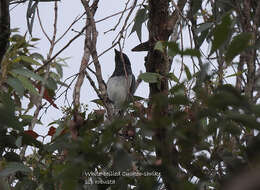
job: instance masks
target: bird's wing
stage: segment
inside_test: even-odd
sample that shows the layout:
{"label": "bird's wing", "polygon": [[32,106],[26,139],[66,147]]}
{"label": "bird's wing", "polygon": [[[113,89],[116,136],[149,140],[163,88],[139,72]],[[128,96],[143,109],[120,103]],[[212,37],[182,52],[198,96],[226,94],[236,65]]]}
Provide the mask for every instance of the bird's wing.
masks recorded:
{"label": "bird's wing", "polygon": [[131,77],[131,81],[130,90],[130,94],[133,95],[134,95],[136,88],[136,84],[135,77],[132,73]]}

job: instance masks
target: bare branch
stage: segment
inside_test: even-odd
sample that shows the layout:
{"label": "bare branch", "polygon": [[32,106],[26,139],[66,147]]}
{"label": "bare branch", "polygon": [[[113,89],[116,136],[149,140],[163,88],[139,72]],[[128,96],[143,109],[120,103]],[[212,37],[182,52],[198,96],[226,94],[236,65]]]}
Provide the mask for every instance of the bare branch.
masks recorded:
{"label": "bare branch", "polygon": [[[88,48],[86,46],[84,49],[84,55],[83,55],[80,67],[80,71],[77,77],[77,80],[74,88],[73,95],[73,103],[74,107],[79,108],[80,104],[80,90],[84,80],[85,74],[85,72],[84,72],[86,68],[90,58],[90,52]],[[87,28],[86,33],[87,31],[87,35],[91,36],[90,29],[91,28]],[[87,37],[86,36],[85,43],[85,47],[86,45]]]}
{"label": "bare branch", "polygon": [[174,27],[176,24],[176,23],[178,20],[179,15],[180,15],[184,18],[186,17],[183,17],[182,12],[183,9],[186,4],[187,0],[179,0],[177,6],[176,5],[174,2],[175,1],[172,1],[174,6],[175,6],[175,10],[169,18],[168,21],[166,30],[170,33],[173,31]]}
{"label": "bare branch", "polygon": [[[89,18],[87,18],[86,21],[85,25],[87,26],[86,29],[86,33],[84,47],[84,54],[82,58],[79,75],[78,75],[76,83],[74,88],[73,95],[73,104],[76,109],[78,109],[80,105],[80,91],[84,80],[85,74],[85,72],[84,72],[87,67],[87,63],[89,62],[90,56],[90,46],[92,39],[92,29],[93,25],[89,22]],[[88,7],[88,2],[81,0],[81,1],[87,13],[86,7]],[[87,15],[88,17],[90,16],[88,15]]]}
{"label": "bare branch", "polygon": [[78,22],[86,13],[85,11],[80,17],[76,18],[75,19],[63,34],[56,40],[55,44],[56,44],[67,34],[74,24]]}
{"label": "bare branch", "polygon": [[102,100],[103,98],[100,93],[100,92],[95,83],[93,79],[92,79],[87,71],[85,71],[85,74],[91,85],[100,99]]}
{"label": "bare branch", "polygon": [[9,2],[9,5],[15,4],[19,4],[24,3],[28,0],[22,0],[18,1],[15,1]]}
{"label": "bare branch", "polygon": [[81,31],[75,36],[62,48],[52,57],[47,61],[40,67],[34,72],[37,72],[45,67],[49,64],[58,56],[67,48],[71,45],[70,44],[83,34],[83,33],[85,30],[87,26],[83,27]]}
{"label": "bare branch", "polygon": [[255,29],[256,31],[259,26],[260,24],[259,17],[260,19],[260,3],[257,3],[257,5],[254,18]]}
{"label": "bare branch", "polygon": [[9,6],[7,1],[1,1],[0,4],[0,34],[1,32],[0,41],[0,63],[2,62],[4,55],[8,46],[8,41],[10,34],[10,19],[9,10]]}
{"label": "bare branch", "polygon": [[113,45],[118,37],[118,39],[116,43],[119,43],[122,38],[123,38],[123,34],[127,26],[128,21],[130,17],[132,14],[132,13],[136,6],[137,2],[137,0],[135,0],[132,7],[129,12],[128,15],[127,15],[123,25],[120,31],[112,43]]}
{"label": "bare branch", "polygon": [[39,21],[40,27],[43,33],[50,43],[51,43],[51,40],[47,34],[42,24],[42,23],[39,13],[40,15],[38,5],[36,11],[37,9],[36,13],[37,11],[37,17]]}
{"label": "bare branch", "polygon": [[[56,37],[57,31],[57,27],[58,11],[57,2],[55,2],[54,9],[54,15],[55,13],[54,19],[53,30],[53,34],[52,38],[50,42],[50,47],[49,52],[47,56],[47,60],[49,60],[53,52],[55,44]],[[40,95],[36,104],[36,109],[34,113],[34,117],[33,118],[30,127],[29,125],[29,130],[33,130],[34,127],[37,121],[38,116],[40,111],[42,107],[42,105],[41,105],[44,94],[45,88],[44,84],[43,82],[40,91]],[[47,81],[48,77],[49,77],[50,65],[48,65],[44,75],[44,81]]]}
{"label": "bare branch", "polygon": [[115,31],[119,24],[120,24],[124,14],[126,12],[128,4],[129,4],[130,0],[128,0],[126,3],[124,10],[123,10],[121,15],[119,19],[118,20],[117,24],[111,29],[107,31],[104,32],[104,34],[105,34],[111,31]]}
{"label": "bare branch", "polygon": [[[41,84],[40,94],[37,98],[36,107],[36,109],[34,113],[33,118],[30,125],[28,129],[31,130],[33,130],[38,120],[38,118],[40,111],[42,108],[42,100],[44,95],[45,89],[45,82]],[[57,25],[58,13],[57,15],[58,9],[57,3],[56,1],[54,7],[54,11],[55,17],[54,15],[54,20],[53,29],[54,27],[52,38],[50,42],[50,48],[47,56],[47,60],[49,60],[53,52],[54,48],[54,43],[56,38],[57,30]],[[48,64],[43,78],[44,78],[44,81],[48,81],[47,80],[49,76],[50,68],[50,64]],[[21,158],[23,158],[25,154],[27,147],[28,146],[24,146],[21,151],[20,154]]]}
{"label": "bare branch", "polygon": [[[122,11],[118,12],[108,16],[94,22],[97,23],[98,23],[113,17],[123,13],[133,8],[133,6],[132,6],[128,8],[127,8]],[[136,7],[140,6],[143,4],[139,4],[137,5],[136,6]]]}

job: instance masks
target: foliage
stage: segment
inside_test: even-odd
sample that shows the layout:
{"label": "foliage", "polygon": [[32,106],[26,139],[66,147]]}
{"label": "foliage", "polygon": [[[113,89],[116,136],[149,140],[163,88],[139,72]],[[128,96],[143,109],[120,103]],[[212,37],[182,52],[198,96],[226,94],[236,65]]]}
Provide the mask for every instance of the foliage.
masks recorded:
{"label": "foliage", "polygon": [[[31,130],[26,130],[27,126],[30,125],[33,116],[26,113],[31,109],[32,109],[38,96],[42,83],[46,88],[43,98],[56,108],[53,95],[62,76],[62,72],[60,63],[54,62],[51,64],[54,69],[50,72],[50,76],[46,81],[43,76],[45,70],[40,68],[39,73],[35,71],[43,65],[46,59],[40,54],[35,52],[31,53],[34,48],[34,43],[39,40],[35,38],[31,38],[28,42],[25,37],[18,34],[13,34],[10,39],[10,45],[1,64],[1,71],[0,116],[0,127],[1,125],[0,134],[0,141],[1,169],[1,178],[11,175],[16,174],[15,178],[11,179],[10,182],[16,178],[20,180],[26,175],[31,174],[32,171],[29,167],[29,162],[23,162],[23,158],[19,154],[17,150],[25,146],[32,146],[41,150],[43,145],[41,141],[35,140],[39,135],[35,132]],[[24,98],[28,100],[29,104],[24,108],[22,107]],[[55,67],[58,68],[56,71]]]}
{"label": "foliage", "polygon": [[[241,16],[241,10],[237,9],[231,0],[207,1],[199,1],[193,0],[182,21],[184,25],[179,28],[187,27],[193,35],[191,47],[185,48],[180,39],[175,42],[162,40],[157,40],[152,50],[159,55],[166,55],[166,63],[181,58],[181,75],[184,70],[185,77],[177,77],[175,72],[170,70],[166,73],[152,72],[146,72],[139,75],[139,79],[151,85],[157,85],[159,89],[163,80],[167,80],[169,87],[166,92],[157,93],[148,99],[137,97],[127,103],[124,112],[109,121],[106,117],[104,100],[93,100],[101,109],[88,111],[85,107],[82,112],[73,107],[64,108],[64,116],[49,124],[49,131],[47,135],[43,136],[32,130],[26,130],[34,117],[28,113],[33,107],[43,85],[46,89],[43,97],[51,105],[57,108],[54,102],[56,91],[59,85],[66,85],[60,81],[63,76],[61,64],[53,59],[50,74],[47,80],[43,77],[46,70],[43,66],[47,61],[40,53],[32,53],[34,47],[33,43],[39,39],[32,38],[28,42],[26,36],[12,35],[10,39],[10,45],[1,64],[0,92],[0,188],[4,189],[27,190],[38,190],[123,189],[167,189],[167,183],[173,183],[176,189],[218,189],[223,188],[223,184],[235,175],[246,171],[255,166],[259,166],[259,153],[260,108],[258,101],[256,70],[259,69],[258,60],[259,35],[258,28],[254,31],[248,29],[246,24]],[[140,42],[142,34],[142,27],[149,16],[149,7],[145,4],[144,8],[138,9],[131,33],[136,32]],[[34,151],[28,155],[21,155],[23,146],[31,146]],[[251,6],[250,13],[251,23],[256,13],[255,6]],[[39,138],[51,137],[51,141],[47,143],[42,143]],[[205,55],[202,49],[206,42],[209,54]],[[30,102],[25,109],[22,105],[23,98]],[[192,67],[185,61],[184,56],[192,59]],[[228,77],[233,77],[236,82],[227,82]],[[32,31],[32,24],[28,27]],[[201,19],[201,23],[196,22]]]}

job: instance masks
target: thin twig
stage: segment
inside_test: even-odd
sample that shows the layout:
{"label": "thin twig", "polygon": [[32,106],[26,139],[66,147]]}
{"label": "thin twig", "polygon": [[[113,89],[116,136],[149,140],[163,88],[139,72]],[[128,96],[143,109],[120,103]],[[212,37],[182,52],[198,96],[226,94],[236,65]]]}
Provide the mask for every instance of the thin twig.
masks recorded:
{"label": "thin twig", "polygon": [[[85,74],[87,72],[84,72],[88,65],[89,60],[91,55],[93,57],[94,52],[96,55],[95,48],[96,50],[97,32],[95,27],[95,23],[93,17],[96,11],[95,6],[90,8],[88,2],[83,0],[80,1],[85,9],[87,16],[86,24],[87,26],[86,30],[86,34],[84,46],[84,54],[81,62],[80,71],[74,88],[73,95],[73,104],[75,108],[79,109],[80,103],[80,91],[84,80]],[[101,68],[99,62],[95,61],[94,62],[96,73],[96,77],[98,81],[100,90],[101,89],[103,89],[102,85],[104,85],[101,73]],[[93,6],[95,2],[96,6],[98,4],[98,0],[93,2]],[[100,93],[97,94],[102,97]]]}
{"label": "thin twig", "polygon": [[185,20],[188,25],[189,25],[189,21],[182,13],[182,12],[178,6],[174,1],[175,0],[171,0],[172,3],[175,9],[176,11],[177,9],[178,14]]}
{"label": "thin twig", "polygon": [[116,29],[119,25],[120,24],[124,14],[126,12],[128,4],[129,4],[130,0],[128,0],[126,3],[124,10],[123,10],[121,15],[119,19],[118,20],[117,24],[111,29],[107,31],[104,32],[104,34],[105,34],[111,31],[115,31]]}
{"label": "thin twig", "polygon": [[85,75],[89,81],[91,86],[92,86],[99,98],[102,100],[103,98],[100,93],[99,90],[95,84],[94,80],[92,79],[87,71],[85,71]]}
{"label": "thin twig", "polygon": [[[56,36],[57,32],[57,28],[58,10],[57,2],[55,2],[54,9],[55,17],[54,15],[53,34],[51,41],[50,42],[50,47],[49,52],[47,56],[47,60],[50,59],[50,58],[52,54],[54,49]],[[38,100],[36,105],[36,109],[34,113],[34,117],[33,118],[30,127],[29,125],[29,130],[33,130],[34,127],[37,121],[38,116],[40,111],[42,107],[41,103],[44,95],[45,89],[44,83],[43,82],[40,91],[40,97],[39,95]],[[48,77],[49,77],[50,65],[48,65],[44,75],[44,81],[47,81]]]}
{"label": "thin twig", "polygon": [[[87,68],[89,70],[97,77],[97,73],[90,68],[89,66],[93,63],[97,62],[100,65],[98,61],[99,56],[100,57],[113,48],[118,44],[116,43],[115,43],[98,55],[94,55],[92,58],[93,60],[87,64],[87,66],[83,68],[83,67],[81,68],[79,72],[71,76],[64,80],[66,81],[71,78],[73,78],[72,82],[71,83],[60,95],[56,97],[55,101],[65,93],[67,93],[68,90],[71,85],[78,75],[82,72]],[[135,1],[135,3],[132,6],[123,11],[121,11],[119,12],[104,18],[97,21],[95,21],[92,18],[92,24],[100,22],[117,15],[120,14],[125,11],[131,9],[131,13],[132,13],[133,9],[137,6]],[[70,43],[66,45],[67,46],[63,48],[59,51],[61,52],[67,47],[78,37],[84,34],[84,30],[87,28],[90,23],[88,23],[88,25],[83,28],[70,42]],[[122,27],[121,31],[125,30],[129,18],[131,14],[130,14],[128,14],[127,19],[125,22],[124,26]],[[102,93],[104,97],[104,95],[105,90],[105,84],[101,76],[101,83],[103,83],[104,87],[104,92]],[[118,42],[123,38],[122,35],[121,35]],[[54,57],[58,56],[59,52],[53,56]],[[41,66],[44,67],[44,66],[45,65]],[[98,94],[97,94],[98,96],[100,95]],[[48,64],[51,62],[47,63]],[[138,6],[140,6],[139,4]],[[91,17],[93,18],[93,16]],[[39,69],[41,69],[40,67]],[[95,51],[96,53],[96,50]],[[46,66],[46,63],[45,64]]]}
{"label": "thin twig", "polygon": [[[45,65],[43,65],[36,70],[35,72],[37,72],[45,67],[49,64],[58,56],[66,49],[69,47],[72,42],[73,42],[79,37],[83,34],[87,26],[84,26],[78,34],[73,37],[66,45],[62,48],[48,61],[43,64]],[[124,11],[120,11],[120,12],[113,14],[97,21],[94,22],[97,23],[98,23],[112,17],[122,13]],[[113,44],[111,48],[109,48],[105,51],[98,56],[100,56],[107,52],[108,51],[116,45],[117,44]],[[125,10],[125,11],[133,8],[133,6],[132,6]],[[140,3],[139,5],[135,5],[135,7],[142,5]],[[92,62],[87,65],[89,65],[93,63],[95,61],[92,61]],[[57,41],[60,40],[59,38]]]}
{"label": "thin twig", "polygon": [[[85,4],[84,8],[85,8],[90,23],[92,27],[92,37],[90,45],[90,50],[93,61],[95,68],[96,77],[98,84],[98,86],[99,90],[97,91],[96,92],[99,97],[102,101],[107,111],[108,118],[111,118],[112,116],[112,112],[111,105],[109,104],[107,104],[107,96],[106,85],[104,81],[102,76],[101,67],[99,62],[96,48],[97,38],[98,32],[97,34],[96,26],[93,15],[93,13],[89,7],[88,4]],[[90,82],[91,84],[91,80],[89,80]]]}
{"label": "thin twig", "polygon": [[40,17],[38,5],[36,10],[37,14],[37,17],[39,21],[40,27],[43,33],[50,43],[51,43],[51,40],[47,34],[42,24],[41,18]]}
{"label": "thin twig", "polygon": [[64,33],[56,40],[55,44],[56,44],[67,34],[74,24],[78,22],[86,13],[85,11],[80,17],[76,18],[75,19],[70,25]]}
{"label": "thin twig", "polygon": [[67,48],[69,47],[71,43],[77,39],[79,37],[80,37],[85,30],[87,26],[83,27],[81,31],[75,36],[62,48],[52,57],[47,61],[40,67],[34,72],[37,72],[45,67],[49,64],[59,55]]}
{"label": "thin twig", "polygon": [[[182,59],[181,64],[181,69],[180,74],[178,80],[180,81],[184,68],[184,64],[183,55],[181,55],[181,61]],[[180,31],[181,39],[180,37],[181,41],[181,49],[183,52],[183,35],[182,26],[180,26]]]}
{"label": "thin twig", "polygon": [[[71,83],[68,86],[62,93],[61,91],[61,94],[56,97],[55,101],[59,99],[65,92],[66,94],[69,88],[70,88],[72,84],[75,80],[76,78],[80,73],[81,72],[85,70],[86,69],[82,70],[81,70],[77,73],[70,76],[65,79],[63,83],[66,83],[67,81],[68,80],[72,78],[73,78]],[[110,50],[116,46],[116,44],[113,44],[113,45],[105,50],[100,54],[96,57],[98,58],[100,57]],[[94,61],[92,60],[89,64],[88,62],[87,69],[89,70],[95,75],[96,75],[95,71],[94,71],[89,67]],[[57,91],[57,92],[61,90],[62,89],[62,85]]]}
{"label": "thin twig", "polygon": [[120,31],[116,37],[113,41],[112,43],[113,45],[118,37],[118,39],[116,43],[119,43],[122,38],[123,38],[123,34],[127,25],[129,19],[132,14],[132,13],[136,6],[137,2],[137,0],[135,0],[132,7],[129,12],[128,15],[127,15],[123,25]]}
{"label": "thin twig", "polygon": [[[95,21],[95,23],[98,23],[113,17],[123,13],[133,8],[133,6],[130,7],[124,10],[113,14],[103,18],[99,20]],[[140,6],[143,4],[139,4],[137,5],[136,6],[136,7]]]}
{"label": "thin twig", "polygon": [[14,1],[9,3],[9,5],[15,4],[19,4],[24,3],[28,0],[22,0],[18,1]]}
{"label": "thin twig", "polygon": [[[38,120],[38,118],[40,111],[42,108],[42,100],[44,95],[45,89],[45,83],[49,77],[50,65],[48,65],[44,75],[44,81],[46,81],[41,84],[42,85],[40,90],[40,94],[37,98],[36,107],[36,109],[33,116],[31,123],[28,128],[29,130],[33,130]],[[53,34],[52,38],[50,42],[50,48],[47,56],[47,60],[50,58],[53,52],[54,48],[54,43],[56,38],[57,30],[57,25],[58,13],[57,15],[58,9],[57,2],[55,2],[54,8],[54,12],[55,16],[54,17],[54,21],[53,28],[54,26]],[[27,147],[28,146],[24,146],[22,149],[20,154],[21,158],[23,158],[25,154]]]}

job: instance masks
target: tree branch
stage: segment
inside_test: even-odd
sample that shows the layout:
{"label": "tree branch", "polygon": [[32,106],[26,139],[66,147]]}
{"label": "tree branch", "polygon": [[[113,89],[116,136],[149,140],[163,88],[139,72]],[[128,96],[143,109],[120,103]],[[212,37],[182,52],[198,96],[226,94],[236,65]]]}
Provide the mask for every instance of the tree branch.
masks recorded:
{"label": "tree branch", "polygon": [[8,46],[10,33],[10,21],[9,10],[9,6],[8,1],[4,0],[1,0],[0,3],[0,38],[0,63],[2,62],[4,55]]}
{"label": "tree branch", "polygon": [[[175,7],[175,11],[170,16],[169,11],[169,1],[161,0],[149,0],[149,18],[148,22],[149,38],[150,45],[145,66],[147,72],[158,73],[163,76],[161,80],[157,83],[149,83],[150,92],[149,97],[152,98],[159,94],[162,96],[168,96],[168,82],[167,75],[169,71],[169,59],[166,50],[163,52],[154,50],[154,43],[153,42],[158,40],[167,41],[173,32],[177,22],[180,14],[186,4],[187,0],[178,0],[178,7]],[[168,132],[167,126],[162,125],[158,124],[158,125],[154,131],[153,141],[157,143],[155,148],[157,160],[162,160],[161,169],[161,173],[163,181],[167,189],[171,190],[178,189],[178,186],[173,179],[176,177],[171,172],[176,170],[178,166],[174,165],[172,161],[175,155],[171,152],[172,148],[172,142],[169,141]],[[158,106],[156,101],[148,104],[149,108],[150,115],[155,122],[156,118],[164,118],[168,113],[168,105]]]}

